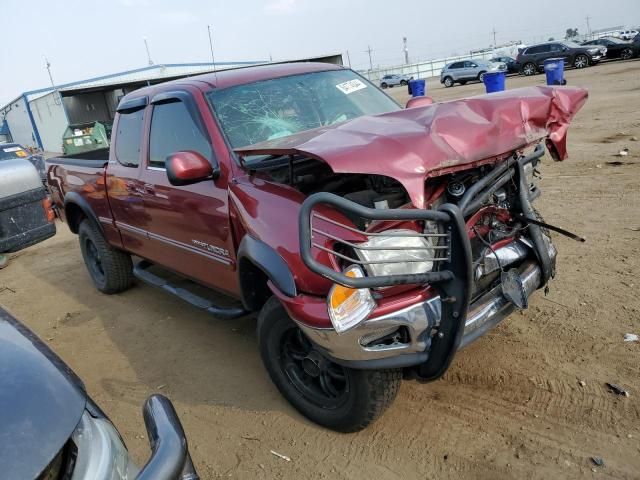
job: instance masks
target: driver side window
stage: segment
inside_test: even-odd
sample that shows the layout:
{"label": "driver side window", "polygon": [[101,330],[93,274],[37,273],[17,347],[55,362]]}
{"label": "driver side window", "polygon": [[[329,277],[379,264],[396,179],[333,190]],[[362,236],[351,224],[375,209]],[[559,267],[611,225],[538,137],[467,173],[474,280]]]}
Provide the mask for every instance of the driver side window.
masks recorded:
{"label": "driver side window", "polygon": [[208,159],[212,159],[212,148],[209,141],[198,127],[183,102],[179,101],[157,104],[153,108],[150,131],[149,160],[148,167],[165,168],[165,161],[168,156],[178,151],[190,150],[199,153]]}

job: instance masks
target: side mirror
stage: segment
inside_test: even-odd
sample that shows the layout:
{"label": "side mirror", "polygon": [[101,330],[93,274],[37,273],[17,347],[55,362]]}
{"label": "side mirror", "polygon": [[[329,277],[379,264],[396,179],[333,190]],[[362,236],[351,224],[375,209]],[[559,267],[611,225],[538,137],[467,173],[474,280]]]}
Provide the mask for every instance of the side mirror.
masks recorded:
{"label": "side mirror", "polygon": [[168,156],[165,163],[166,171],[169,182],[175,186],[181,186],[193,184],[212,178],[216,179],[219,174],[219,170],[213,168],[211,164],[205,157],[198,153],[193,151],[179,151]]}
{"label": "side mirror", "polygon": [[167,398],[161,395],[155,394],[148,398],[143,409],[144,420],[152,452],[149,460],[137,476],[135,480],[146,480],[199,479],[192,462],[183,428],[172,404]]}
{"label": "side mirror", "polygon": [[426,106],[431,105],[435,102],[434,101],[431,97],[424,96],[422,97],[414,97],[410,99],[409,100],[406,104],[405,108],[410,109],[408,108],[422,107]]}

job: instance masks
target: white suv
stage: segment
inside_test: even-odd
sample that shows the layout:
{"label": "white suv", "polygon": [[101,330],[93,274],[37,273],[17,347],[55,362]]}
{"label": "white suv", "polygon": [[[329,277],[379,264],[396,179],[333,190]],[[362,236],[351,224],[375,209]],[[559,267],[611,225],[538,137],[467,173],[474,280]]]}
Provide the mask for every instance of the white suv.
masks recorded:
{"label": "white suv", "polygon": [[623,40],[633,40],[636,35],[638,34],[638,30],[626,30],[622,31],[616,32],[615,36]]}

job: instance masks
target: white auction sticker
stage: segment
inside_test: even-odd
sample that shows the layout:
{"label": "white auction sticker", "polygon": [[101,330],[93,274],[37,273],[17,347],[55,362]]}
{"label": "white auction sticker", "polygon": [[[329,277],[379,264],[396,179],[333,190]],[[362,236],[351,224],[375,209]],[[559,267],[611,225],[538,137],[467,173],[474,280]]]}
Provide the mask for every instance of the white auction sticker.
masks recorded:
{"label": "white auction sticker", "polygon": [[23,150],[19,147],[11,147],[7,148],[4,148],[3,151],[7,153],[13,152],[17,152]]}
{"label": "white auction sticker", "polygon": [[354,92],[362,89],[367,88],[367,85],[359,79],[355,79],[335,85],[340,91],[347,95]]}

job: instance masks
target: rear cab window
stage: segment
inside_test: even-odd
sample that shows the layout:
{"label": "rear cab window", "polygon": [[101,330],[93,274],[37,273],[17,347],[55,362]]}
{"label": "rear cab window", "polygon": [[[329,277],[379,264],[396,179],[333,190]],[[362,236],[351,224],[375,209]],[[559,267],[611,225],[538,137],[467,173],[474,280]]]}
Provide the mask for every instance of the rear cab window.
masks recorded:
{"label": "rear cab window", "polygon": [[117,161],[122,165],[128,167],[137,167],[140,162],[140,155],[143,132],[144,107],[133,111],[119,112],[116,130],[115,147],[115,156]]}

